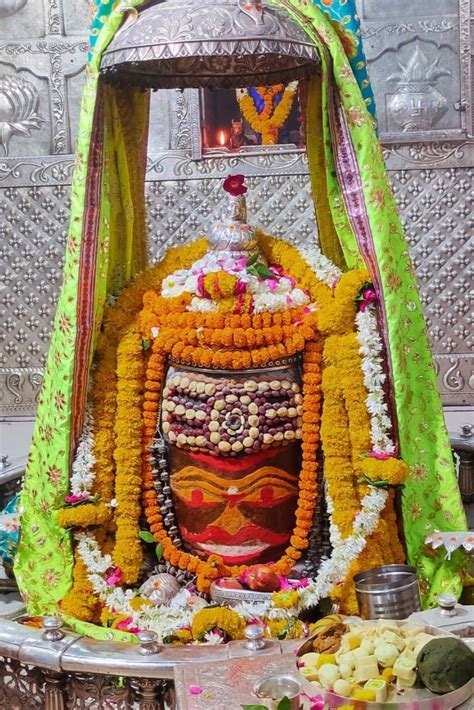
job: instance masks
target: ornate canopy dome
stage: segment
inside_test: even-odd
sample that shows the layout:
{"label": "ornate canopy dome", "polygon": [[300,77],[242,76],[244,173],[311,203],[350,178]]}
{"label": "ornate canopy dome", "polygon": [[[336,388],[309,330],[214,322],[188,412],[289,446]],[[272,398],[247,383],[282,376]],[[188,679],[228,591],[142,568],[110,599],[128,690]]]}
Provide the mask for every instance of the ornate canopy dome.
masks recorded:
{"label": "ornate canopy dome", "polygon": [[232,88],[256,85],[269,85],[308,77],[319,70],[319,58],[316,48],[302,29],[293,21],[285,10],[274,6],[263,6],[261,0],[189,0],[185,3],[180,0],[165,0],[154,4],[145,4],[136,10],[132,9],[105,53],[102,62],[102,74],[109,82],[155,89],[211,87],[220,88]]}

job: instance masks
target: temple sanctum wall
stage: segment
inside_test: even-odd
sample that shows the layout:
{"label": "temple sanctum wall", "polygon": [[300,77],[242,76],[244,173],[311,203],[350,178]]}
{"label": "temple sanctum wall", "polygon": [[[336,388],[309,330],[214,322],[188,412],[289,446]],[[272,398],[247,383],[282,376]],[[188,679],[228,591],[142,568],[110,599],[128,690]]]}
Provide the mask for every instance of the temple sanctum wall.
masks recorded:
{"label": "temple sanctum wall", "polygon": [[[468,243],[473,227],[472,207],[474,160],[473,52],[474,4],[468,0],[358,0],[371,76],[378,106],[379,126],[389,172],[409,241],[424,304],[449,429],[456,430],[474,404],[473,355],[469,332],[469,296],[473,259]],[[88,6],[85,0],[0,0],[0,214],[1,262],[6,274],[6,287],[1,295],[0,416],[9,429],[1,450],[12,458],[25,454],[42,377],[61,276],[69,212],[69,194],[87,43]],[[147,195],[150,259],[157,260],[171,244],[187,242],[205,224],[221,198],[221,181],[230,171],[245,174],[250,189],[249,207],[255,222],[272,233],[300,243],[314,238],[315,224],[304,152],[278,148],[239,156],[202,148],[202,98],[197,90],[159,92],[153,95],[147,178]],[[429,67],[438,59],[439,79],[429,81]],[[414,75],[426,70],[426,80],[415,87]],[[402,79],[392,78],[399,63]]]}

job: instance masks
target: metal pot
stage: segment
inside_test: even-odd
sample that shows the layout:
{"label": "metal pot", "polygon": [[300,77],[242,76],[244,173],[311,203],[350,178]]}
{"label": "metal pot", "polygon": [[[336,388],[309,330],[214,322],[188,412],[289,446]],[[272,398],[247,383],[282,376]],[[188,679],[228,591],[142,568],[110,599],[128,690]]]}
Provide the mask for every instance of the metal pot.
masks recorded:
{"label": "metal pot", "polygon": [[420,611],[421,607],[418,583],[415,568],[405,565],[397,565],[393,564],[379,567],[358,574],[354,578],[356,593],[359,605],[360,616],[365,619],[373,619],[382,618],[400,620],[409,617],[413,612]]}

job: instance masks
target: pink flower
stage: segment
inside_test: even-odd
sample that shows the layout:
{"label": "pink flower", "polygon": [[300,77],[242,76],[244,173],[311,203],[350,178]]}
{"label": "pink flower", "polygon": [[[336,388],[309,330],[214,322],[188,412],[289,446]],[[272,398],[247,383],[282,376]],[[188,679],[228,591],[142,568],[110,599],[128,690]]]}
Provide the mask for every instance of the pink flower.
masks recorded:
{"label": "pink flower", "polygon": [[285,591],[287,590],[291,590],[292,586],[286,577],[282,575],[278,575],[278,578],[280,582],[280,589]]}
{"label": "pink flower", "polygon": [[240,174],[236,175],[230,176],[223,182],[223,189],[231,195],[237,197],[243,195],[247,192],[247,188],[244,183],[245,179],[243,175]]}
{"label": "pink flower", "polygon": [[245,302],[245,294],[246,293],[242,292],[237,295],[237,301],[235,309],[235,311],[237,314],[241,313],[243,306],[244,308]]}
{"label": "pink flower", "polygon": [[72,494],[64,498],[66,504],[72,505],[80,503],[90,499],[91,495],[88,493],[78,495]]}
{"label": "pink flower", "polygon": [[282,575],[277,575],[280,582],[280,590],[284,591],[293,590],[304,588],[308,586],[310,582],[309,578],[304,578],[297,580],[290,581],[288,578]]}
{"label": "pink flower", "polygon": [[278,286],[278,280],[276,279],[267,279],[266,283],[267,283],[268,286],[270,291],[273,293],[277,290]]}
{"label": "pink flower", "polygon": [[199,296],[206,298],[210,298],[210,295],[205,288],[204,284],[204,280],[205,278],[204,274],[202,274],[198,276],[197,283],[197,291]]}
{"label": "pink flower", "polygon": [[314,696],[316,697],[310,699],[311,704],[310,706],[310,710],[324,710],[326,706],[326,704],[324,700],[323,700],[321,696]]}
{"label": "pink flower", "polygon": [[130,625],[133,621],[132,617],[128,617],[124,619],[123,619],[116,624],[115,628],[119,630],[127,631],[130,633],[137,633],[141,630],[137,628],[131,628]]}
{"label": "pink flower", "polygon": [[361,299],[359,303],[359,310],[363,312],[367,309],[367,307],[377,301],[377,296],[375,290],[372,288],[368,288],[363,290]]}
{"label": "pink flower", "polygon": [[303,690],[303,695],[304,695],[309,699],[311,704],[310,706],[310,710],[324,710],[327,706],[321,695],[312,696],[312,697],[308,696]]}
{"label": "pink flower", "polygon": [[238,581],[242,584],[246,585],[248,583],[248,579],[250,574],[250,570],[248,569],[242,573],[238,579]]}
{"label": "pink flower", "polygon": [[241,279],[238,279],[235,286],[235,295],[237,296],[244,295],[247,291],[247,283]]}
{"label": "pink flower", "polygon": [[373,451],[367,454],[368,458],[373,458],[379,460],[387,460],[394,457],[394,455],[392,454],[386,454]]}
{"label": "pink flower", "polygon": [[107,586],[115,586],[121,583],[122,579],[122,575],[120,567],[115,567],[111,569],[109,576],[105,579]]}
{"label": "pink flower", "polygon": [[188,689],[190,694],[194,696],[199,695],[203,693],[203,689],[201,686],[195,685],[190,685]]}

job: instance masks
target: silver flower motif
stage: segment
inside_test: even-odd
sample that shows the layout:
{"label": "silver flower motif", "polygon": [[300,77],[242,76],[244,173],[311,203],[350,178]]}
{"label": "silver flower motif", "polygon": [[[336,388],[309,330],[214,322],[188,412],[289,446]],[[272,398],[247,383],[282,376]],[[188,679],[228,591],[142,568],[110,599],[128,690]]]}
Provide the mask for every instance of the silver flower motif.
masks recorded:
{"label": "silver flower motif", "polygon": [[37,112],[39,101],[39,96],[35,87],[29,82],[21,78],[7,75],[0,79],[0,144],[3,148],[5,157],[8,155],[8,147],[11,136],[17,134],[29,136],[32,129],[39,129],[41,124],[46,121]]}
{"label": "silver flower motif", "polygon": [[7,17],[13,15],[21,10],[26,4],[28,0],[0,0],[0,18]]}

